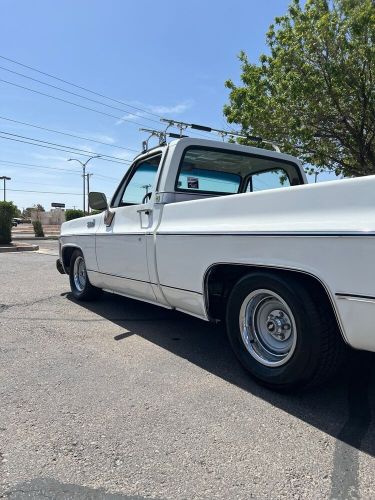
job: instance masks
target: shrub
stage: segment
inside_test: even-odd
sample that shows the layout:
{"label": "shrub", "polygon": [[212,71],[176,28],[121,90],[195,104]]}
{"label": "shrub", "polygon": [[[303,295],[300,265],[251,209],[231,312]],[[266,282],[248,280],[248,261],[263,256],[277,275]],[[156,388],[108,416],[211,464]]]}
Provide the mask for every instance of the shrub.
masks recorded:
{"label": "shrub", "polygon": [[42,225],[40,221],[38,220],[34,221],[33,220],[33,224],[34,232],[36,237],[44,237],[44,233]]}
{"label": "shrub", "polygon": [[11,241],[11,237],[12,219],[14,216],[15,210],[15,206],[10,202],[0,202],[0,243],[5,244],[9,244]]}
{"label": "shrub", "polygon": [[67,221],[75,219],[82,217],[86,216],[85,215],[83,211],[78,209],[69,209],[65,211],[65,220]]}

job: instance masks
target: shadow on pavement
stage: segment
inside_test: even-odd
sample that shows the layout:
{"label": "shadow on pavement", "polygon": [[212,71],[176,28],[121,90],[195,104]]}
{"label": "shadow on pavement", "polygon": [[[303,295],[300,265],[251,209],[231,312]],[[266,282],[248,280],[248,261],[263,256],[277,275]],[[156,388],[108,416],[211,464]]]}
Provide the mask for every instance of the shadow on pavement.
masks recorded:
{"label": "shadow on pavement", "polygon": [[6,492],[6,498],[10,500],[39,500],[43,498],[54,500],[146,500],[142,497],[136,496],[130,496],[114,493],[108,493],[101,489],[95,489],[83,486],[65,483],[61,483],[53,479],[37,479],[27,482],[18,484]]}
{"label": "shadow on pavement", "polygon": [[[342,373],[335,379],[324,386],[298,394],[284,394],[273,392],[259,385],[243,370],[232,352],[223,326],[210,324],[186,315],[122,297],[105,293],[101,299],[96,302],[86,303],[80,302],[79,305],[128,330],[114,337],[114,341],[125,342],[130,335],[137,335],[190,362],[255,396],[260,398],[332,436],[336,437],[342,445],[336,447],[333,466],[332,498],[336,497],[335,486],[343,491],[342,481],[346,479],[351,485],[355,481],[351,474],[355,474],[356,449],[375,457],[375,426],[372,417],[375,407],[375,354],[365,352],[353,351]],[[67,294],[67,300],[74,300],[71,295]]]}

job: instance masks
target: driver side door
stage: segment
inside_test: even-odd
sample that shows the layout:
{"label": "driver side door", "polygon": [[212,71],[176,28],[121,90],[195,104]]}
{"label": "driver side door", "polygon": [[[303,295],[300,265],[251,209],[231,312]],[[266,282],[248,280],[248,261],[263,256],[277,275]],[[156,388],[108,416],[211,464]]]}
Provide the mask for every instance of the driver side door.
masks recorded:
{"label": "driver side door", "polygon": [[109,227],[104,223],[104,214],[96,234],[96,254],[101,287],[156,303],[156,298],[151,286],[147,261],[147,247],[146,234],[152,225],[152,195],[155,191],[158,169],[163,155],[159,153],[140,160],[132,166],[115,196],[114,201],[114,208],[110,209],[114,216]]}

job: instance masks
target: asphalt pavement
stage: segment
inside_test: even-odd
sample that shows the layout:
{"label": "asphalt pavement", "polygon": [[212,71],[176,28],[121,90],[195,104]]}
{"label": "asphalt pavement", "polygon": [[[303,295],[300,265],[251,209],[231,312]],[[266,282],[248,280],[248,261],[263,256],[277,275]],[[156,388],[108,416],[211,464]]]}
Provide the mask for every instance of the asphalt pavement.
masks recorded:
{"label": "asphalt pavement", "polygon": [[0,497],[14,499],[65,498],[110,499],[150,498],[167,499],[318,499],[375,498],[375,354],[353,353],[343,373],[324,387],[295,395],[277,394],[257,385],[240,367],[230,349],[224,329],[181,314],[106,293],[98,302],[78,303],[69,294],[68,278],[56,272],[57,241],[39,241],[40,252],[0,254]]}

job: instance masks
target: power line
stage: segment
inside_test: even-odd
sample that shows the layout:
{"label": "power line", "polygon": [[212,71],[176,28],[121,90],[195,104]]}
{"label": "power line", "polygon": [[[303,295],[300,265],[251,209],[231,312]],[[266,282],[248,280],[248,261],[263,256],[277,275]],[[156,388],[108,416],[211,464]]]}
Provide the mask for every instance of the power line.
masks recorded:
{"label": "power line", "polygon": [[63,192],[45,191],[30,190],[12,189],[7,189],[7,191],[22,192],[38,193],[49,194],[57,194],[70,195],[74,195],[81,196],[81,193]]}
{"label": "power line", "polygon": [[124,102],[105,95],[76,84],[55,76],[46,72],[44,72],[35,68],[24,64],[12,59],[0,55],[0,58],[8,61],[23,67],[44,75],[61,82],[90,93],[117,103],[125,106],[142,112],[161,119],[161,115],[156,114],[139,107],[134,106]]}
{"label": "power line", "polygon": [[106,116],[113,118],[117,120],[128,122],[135,125],[143,127],[145,126],[145,124],[128,119],[98,110],[71,101],[55,96],[27,87],[2,79],[0,79],[0,82],[2,82],[34,93],[62,102],[84,109]]}
{"label": "power line", "polygon": [[[32,142],[28,142],[21,140],[17,139],[13,139],[9,137],[4,137],[0,136],[1,138],[6,139],[12,140],[50,149],[55,149],[59,151],[62,151],[83,156],[91,156],[98,153],[82,149],[59,144],[48,141],[45,141],[7,132],[0,130],[0,133],[9,136],[25,139],[28,141],[34,141]],[[127,160],[116,157],[109,155],[103,154],[97,158],[99,160],[123,164],[128,164],[133,163],[129,160]],[[58,148],[50,147],[50,146],[57,146]],[[49,146],[42,145],[47,143]],[[65,148],[66,149],[57,149],[59,148]],[[36,144],[41,142],[42,144]]]}
{"label": "power line", "polygon": [[72,174],[81,176],[81,173],[78,172],[70,169],[61,168],[57,167],[50,167],[32,164],[16,162],[5,160],[0,160],[1,163],[4,163],[17,166],[18,167],[31,167],[40,169],[44,169],[57,170],[71,173]]}
{"label": "power line", "polygon": [[[4,70],[11,73],[44,85],[75,96],[106,107],[122,112],[135,117],[139,117],[139,115],[117,107],[104,103],[95,99],[90,98],[78,93],[70,91],[54,85],[50,84],[15,71],[4,67],[0,66],[0,69]],[[155,123],[159,123],[159,120],[152,119],[147,117],[142,117],[147,120]],[[129,121],[131,120],[121,119],[124,121]]]}
{"label": "power line", "polygon": [[0,129],[0,133],[12,136],[30,140],[60,147],[66,148],[72,150],[79,151],[84,153],[88,153],[90,156],[94,155],[98,155],[97,159],[107,160],[105,158],[110,158],[118,161],[115,163],[132,163],[132,161],[113,156],[105,154],[101,154],[91,151],[80,148],[78,148],[51,142],[20,135],[8,132],[2,131]]}
{"label": "power line", "polygon": [[[86,106],[49,94],[27,87],[2,79],[0,79],[0,82],[25,90],[59,101],[68,104],[72,105],[79,108],[91,111],[98,114],[113,118],[122,122],[126,121],[125,122],[142,127],[147,127],[147,125],[143,123],[128,119],[102,111]],[[205,139],[209,137],[197,132],[194,132],[196,135]]]}
{"label": "power line", "polygon": [[[159,119],[163,118],[162,116],[146,110],[146,109],[129,104],[84,87],[42,71],[4,56],[0,55],[1,59],[5,60],[36,72],[43,75],[77,88],[119,104],[140,111],[145,114],[155,117]],[[137,125],[144,126],[144,124],[113,115],[69,101],[58,97],[43,93],[39,91],[22,86],[15,83],[0,79],[4,83],[18,87],[41,95],[85,109],[117,119],[123,122],[125,121]],[[65,89],[63,89],[22,74],[3,67],[1,68],[24,77],[63,91],[100,104],[107,106],[106,104],[98,101],[92,100],[84,96],[70,92]],[[198,136],[207,139],[209,136],[196,132],[194,133]],[[156,122],[156,120],[152,120],[146,117],[142,117],[147,120]],[[135,116],[135,114],[124,111]],[[120,109],[114,107],[112,109]]]}
{"label": "power line", "polygon": [[[7,160],[0,160],[0,163],[5,163],[7,164],[16,166],[18,168],[26,168],[31,169],[28,167],[31,167],[37,169],[44,169],[60,171],[65,172],[69,174],[81,176],[82,175],[81,173],[74,170],[57,167],[51,167],[32,164],[16,162],[11,161]],[[113,180],[118,182],[120,180],[118,179],[113,177],[107,176],[100,174],[95,173],[95,177],[100,177],[106,179]]]}
{"label": "power line", "polygon": [[71,137],[82,140],[85,140],[103,145],[109,146],[111,147],[129,151],[132,152],[139,153],[139,151],[134,149],[105,142],[93,139],[64,132],[53,129],[48,128],[33,124],[12,119],[6,117],[0,116],[0,119],[19,124],[24,125],[42,130],[59,134]]}
{"label": "power line", "polygon": [[15,175],[12,179],[16,181],[17,185],[28,184],[51,187],[56,187],[56,183],[48,183],[28,181],[21,180],[21,181],[15,179],[16,176]]}

